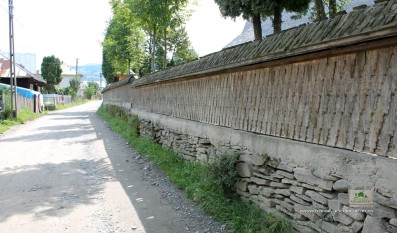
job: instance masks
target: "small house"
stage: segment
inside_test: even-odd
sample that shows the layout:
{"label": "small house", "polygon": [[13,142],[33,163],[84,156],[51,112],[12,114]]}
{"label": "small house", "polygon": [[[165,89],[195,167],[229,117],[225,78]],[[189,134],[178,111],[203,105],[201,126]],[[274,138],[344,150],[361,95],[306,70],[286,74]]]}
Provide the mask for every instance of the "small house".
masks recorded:
{"label": "small house", "polygon": [[[36,91],[40,92],[42,87],[47,85],[45,80],[34,74],[26,69],[21,65],[17,64],[15,64],[15,73],[17,81],[17,86]],[[10,69],[11,63],[8,57],[0,53],[0,83],[6,84],[10,84]]]}

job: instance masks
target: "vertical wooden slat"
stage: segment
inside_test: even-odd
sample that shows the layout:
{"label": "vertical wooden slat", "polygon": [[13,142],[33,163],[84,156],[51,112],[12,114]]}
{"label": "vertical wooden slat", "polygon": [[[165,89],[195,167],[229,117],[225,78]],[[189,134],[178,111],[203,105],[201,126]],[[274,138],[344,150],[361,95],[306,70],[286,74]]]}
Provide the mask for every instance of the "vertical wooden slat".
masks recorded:
{"label": "vertical wooden slat", "polygon": [[259,133],[263,133],[264,131],[265,130],[261,130],[264,128],[265,124],[264,118],[266,109],[265,110],[266,104],[266,92],[267,88],[266,83],[266,77],[265,77],[267,69],[261,69],[259,73],[259,78],[258,76],[259,81],[259,85],[258,89],[259,91],[258,96],[259,100],[258,105],[258,116],[256,132]]}
{"label": "vertical wooden slat", "polygon": [[320,144],[328,144],[328,140],[330,128],[332,127],[332,121],[335,110],[335,100],[332,98],[333,94],[333,82],[335,77],[334,69],[335,71],[336,61],[337,59],[333,57],[334,58],[328,58],[327,60],[326,73],[326,78],[324,84],[324,94],[324,117],[320,139]]}
{"label": "vertical wooden slat", "polygon": [[298,66],[297,64],[293,64],[291,68],[291,75],[290,79],[291,91],[292,91],[290,101],[290,105],[289,105],[291,108],[289,118],[289,125],[287,137],[292,139],[294,136],[296,121],[296,112],[298,93],[297,95],[299,83],[298,85],[299,80],[298,75]]}
{"label": "vertical wooden slat", "polygon": [[300,133],[304,111],[304,97],[305,93],[303,92],[304,84],[304,80],[303,78],[305,74],[305,67],[300,63],[298,63],[298,79],[297,84],[298,84],[297,88],[296,105],[297,110],[296,115],[296,122],[294,130],[294,134],[293,138],[297,140],[301,139],[300,138]]}
{"label": "vertical wooden slat", "polygon": [[275,79],[274,75],[275,71],[274,68],[270,68],[269,71],[269,75],[268,79],[269,83],[268,90],[269,94],[268,99],[268,106],[266,124],[266,134],[271,135],[272,135],[273,120],[274,110],[275,100],[274,102],[275,90]]}
{"label": "vertical wooden slat", "polygon": [[270,68],[266,68],[264,74],[265,74],[263,78],[264,82],[264,86],[265,92],[263,98],[264,103],[263,112],[263,116],[261,133],[266,134],[268,130],[269,124],[269,120],[271,97],[271,92],[272,88],[270,80],[270,72],[271,72]]}
{"label": "vertical wooden slat", "polygon": [[306,141],[306,137],[308,125],[309,124],[310,112],[309,110],[311,105],[311,101],[310,80],[310,75],[312,67],[311,66],[311,62],[307,62],[305,66],[304,76],[301,78],[303,79],[302,104],[303,112],[300,130],[299,140]]}
{"label": "vertical wooden slat", "polygon": [[278,66],[276,67],[275,68],[275,89],[277,90],[275,93],[275,112],[274,117],[272,121],[274,122],[272,135],[276,136],[280,136],[281,127],[282,121],[282,108],[281,99],[282,101],[283,88],[281,74],[282,70],[281,72],[282,67]]}

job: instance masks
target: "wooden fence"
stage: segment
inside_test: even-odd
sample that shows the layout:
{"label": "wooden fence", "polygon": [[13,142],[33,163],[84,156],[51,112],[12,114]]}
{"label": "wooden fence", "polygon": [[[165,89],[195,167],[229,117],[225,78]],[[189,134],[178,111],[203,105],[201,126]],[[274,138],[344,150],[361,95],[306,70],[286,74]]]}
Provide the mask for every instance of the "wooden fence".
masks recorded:
{"label": "wooden fence", "polygon": [[[31,98],[27,98],[20,95],[17,95],[17,100],[18,112],[19,112],[23,109],[27,109],[31,111],[32,112],[39,112],[39,103],[38,98],[36,95],[33,99]],[[4,95],[0,96],[0,116],[5,110],[7,105],[10,106],[10,97],[7,96],[3,94]],[[1,120],[1,116],[0,118]]]}
{"label": "wooden fence", "polygon": [[[397,157],[397,146],[396,116],[397,102],[395,97],[397,84],[397,46],[308,61],[248,71],[228,73],[192,80],[137,87],[129,91],[132,96],[132,107],[151,112],[258,133],[347,149]],[[129,99],[126,94],[124,100]]]}
{"label": "wooden fence", "polygon": [[385,156],[397,157],[397,128],[396,116],[397,102],[395,97],[397,84],[397,46],[396,46],[319,59],[247,71],[227,73],[200,78],[166,83],[159,83],[131,88],[128,84],[105,92],[105,101],[112,101],[126,103],[134,108],[151,112],[258,133],[358,151],[373,153]]}

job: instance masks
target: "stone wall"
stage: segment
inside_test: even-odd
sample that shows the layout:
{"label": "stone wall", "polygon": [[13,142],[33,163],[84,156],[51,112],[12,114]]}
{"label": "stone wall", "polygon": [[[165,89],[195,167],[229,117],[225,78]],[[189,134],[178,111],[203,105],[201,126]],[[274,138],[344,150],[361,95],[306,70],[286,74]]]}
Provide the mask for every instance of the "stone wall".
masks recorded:
{"label": "stone wall", "polygon": [[[300,232],[363,232],[367,233],[384,232],[397,232],[397,184],[396,180],[397,162],[386,158],[301,142],[251,133],[220,126],[214,126],[128,108],[126,111],[130,114],[138,116],[140,120],[140,135],[152,138],[157,142],[176,151],[185,159],[191,161],[210,162],[218,156],[225,154],[239,154],[238,168],[240,180],[235,184],[236,192],[244,199],[254,202],[265,211],[289,216],[296,230]],[[374,204],[372,208],[357,208],[349,207],[349,198],[348,191],[353,189],[368,189],[373,190],[373,198]]]}

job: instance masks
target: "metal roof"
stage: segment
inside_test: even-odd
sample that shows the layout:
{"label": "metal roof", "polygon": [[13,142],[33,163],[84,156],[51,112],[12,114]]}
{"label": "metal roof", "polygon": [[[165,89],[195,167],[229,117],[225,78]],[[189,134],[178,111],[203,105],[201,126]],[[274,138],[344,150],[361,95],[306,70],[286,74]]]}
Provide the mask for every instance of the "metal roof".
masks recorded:
{"label": "metal roof", "polygon": [[[46,84],[46,81],[43,79],[37,76],[26,69],[22,66],[18,64],[15,64],[15,74],[17,78],[30,78],[34,80],[39,83]],[[3,78],[9,78],[10,76],[10,62],[9,58],[4,55],[5,54],[0,53],[0,77]]]}

